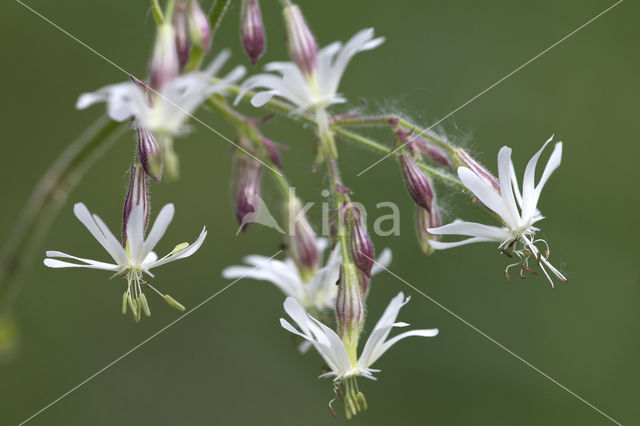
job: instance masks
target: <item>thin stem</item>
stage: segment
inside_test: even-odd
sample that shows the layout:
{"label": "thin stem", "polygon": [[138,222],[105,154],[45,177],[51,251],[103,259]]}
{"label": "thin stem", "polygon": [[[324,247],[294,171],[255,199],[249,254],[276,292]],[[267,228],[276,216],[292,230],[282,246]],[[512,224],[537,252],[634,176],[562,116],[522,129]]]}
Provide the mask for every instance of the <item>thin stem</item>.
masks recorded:
{"label": "thin stem", "polygon": [[155,21],[158,26],[164,23],[164,16],[161,7],[159,3],[159,0],[151,0],[152,6],[152,10],[154,18]]}
{"label": "thin stem", "polygon": [[209,14],[209,23],[211,30],[211,36],[213,40],[213,38],[227,10],[231,0],[216,0]]}
{"label": "thin stem", "polygon": [[[330,127],[336,134],[346,139],[371,149],[385,155],[391,154],[394,156],[400,155],[399,151],[395,152],[391,149],[363,135],[341,127],[343,125],[355,124],[356,119],[350,118],[333,120]],[[316,119],[308,114],[300,114],[293,116],[289,113],[293,110],[293,106],[278,100],[272,99],[264,105],[268,108],[276,112],[281,113],[290,119],[299,121],[316,126],[319,124]],[[427,165],[417,160],[417,165],[424,171],[448,184],[452,184],[461,188],[465,188],[457,177],[433,167]],[[365,123],[370,124],[379,124],[388,123],[389,117],[369,117],[367,122],[365,117]],[[236,96],[241,93],[240,88],[234,85],[230,85],[227,90],[232,94]],[[403,126],[414,130],[416,127],[403,119],[399,119]],[[242,99],[250,99],[256,93],[252,91],[248,91],[243,94]],[[446,149],[450,151],[453,149],[449,144]]]}
{"label": "thin stem", "polygon": [[[393,151],[383,145],[371,139],[354,132],[340,128],[335,128],[335,132],[340,136],[345,138],[386,155]],[[448,173],[427,165],[420,161],[416,161],[418,167],[432,176],[443,181],[443,182],[457,186],[463,189],[465,188],[460,181],[460,180]],[[399,151],[392,153],[392,156],[397,156],[401,153]]]}
{"label": "thin stem", "polygon": [[414,138],[420,136],[430,140],[451,153],[455,152],[455,148],[447,141],[443,138],[430,131],[430,129],[422,129],[418,126],[401,117],[394,115],[378,116],[358,117],[345,115],[345,116],[334,118],[333,123],[334,125],[345,126],[355,126],[384,125],[388,125],[395,121],[401,126],[415,133],[415,135],[408,136]]}
{"label": "thin stem", "polygon": [[11,308],[11,303],[16,296],[18,280],[25,266],[29,265],[34,252],[51,225],[64,201],[94,161],[110,147],[120,134],[117,130],[122,129],[122,124],[110,120],[105,116],[100,118],[66,148],[50,167],[37,184],[14,226],[11,234],[5,243],[0,264],[0,312],[6,312]]}

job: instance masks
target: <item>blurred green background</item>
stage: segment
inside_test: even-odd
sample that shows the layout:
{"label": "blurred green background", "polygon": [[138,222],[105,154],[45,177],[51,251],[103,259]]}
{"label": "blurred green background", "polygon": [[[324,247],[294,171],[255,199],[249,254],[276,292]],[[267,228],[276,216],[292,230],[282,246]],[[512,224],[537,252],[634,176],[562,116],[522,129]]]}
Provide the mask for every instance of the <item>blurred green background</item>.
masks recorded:
{"label": "blurred green background", "polygon": [[[345,182],[375,215],[376,202],[396,201],[402,209],[401,236],[374,239],[378,249],[391,246],[395,257],[390,269],[623,424],[640,424],[640,331],[640,282],[637,220],[640,214],[637,121],[640,84],[638,5],[627,0],[442,123],[442,130],[495,171],[496,152],[503,145],[513,146],[517,171],[552,133],[565,142],[563,164],[546,187],[539,207],[547,218],[540,224],[552,250],[552,259],[571,280],[552,289],[542,277],[504,282],[504,261],[489,244],[469,246],[423,257],[413,236],[413,206],[404,189],[396,162],[389,159],[360,177],[354,175],[380,156],[344,142],[340,149]],[[279,327],[283,296],[271,285],[244,279],[35,418],[30,424],[99,425],[132,424],[167,425],[335,425],[326,405],[332,395],[330,381],[316,379],[322,362],[315,353],[299,356],[290,335]],[[369,112],[404,112],[424,126],[437,120],[614,3],[607,1],[423,1],[300,1],[320,45],[347,38],[368,25],[388,39],[379,49],[355,57],[340,87],[353,106],[366,97]],[[108,257],[72,214],[72,202],[82,201],[118,231],[127,172],[134,145],[131,131],[94,166],[71,195],[24,278],[14,314],[22,337],[14,360],[0,365],[0,424],[17,424],[179,316],[159,299],[149,294],[153,316],[137,324],[119,313],[124,282],[94,270],[50,270],[40,264],[46,248],[98,259]],[[351,425],[485,425],[602,425],[610,421],[388,274],[375,277],[369,301],[369,329],[398,290],[413,296],[399,318],[419,328],[439,327],[438,338],[405,340],[384,355],[375,366],[382,369],[377,382],[359,381],[371,408],[351,421]],[[80,113],[73,108],[79,93],[123,80],[126,76],[13,0],[0,5],[3,98],[0,239],[5,240],[31,189],[55,156],[105,110],[102,105]],[[210,231],[206,243],[194,257],[159,269],[156,285],[191,308],[226,285],[219,272],[249,253],[274,254],[281,241],[276,233],[257,226],[238,238],[230,201],[230,144],[194,122],[192,134],[176,143],[183,167],[180,181],[152,186],[154,213],[167,201],[177,204],[176,219],[158,248],[161,252],[186,239],[192,241],[204,223]],[[28,4],[124,68],[144,77],[155,26],[146,1],[28,0]],[[279,117],[265,128],[266,135],[292,148],[283,155],[287,173],[305,200],[319,201],[324,178],[311,170],[313,133]],[[261,62],[286,58],[279,2],[261,1],[268,34],[268,52]],[[239,2],[235,1],[215,38],[214,49],[232,47],[233,61],[249,65],[239,42]],[[492,221],[490,216],[447,188],[439,188],[446,221],[459,217]],[[205,110],[197,115],[230,138],[234,131]],[[272,180],[264,178],[266,202],[278,203]],[[345,423],[342,404],[336,405],[341,424]],[[373,129],[366,133],[383,138],[387,134]],[[321,223],[317,208],[313,222]]]}

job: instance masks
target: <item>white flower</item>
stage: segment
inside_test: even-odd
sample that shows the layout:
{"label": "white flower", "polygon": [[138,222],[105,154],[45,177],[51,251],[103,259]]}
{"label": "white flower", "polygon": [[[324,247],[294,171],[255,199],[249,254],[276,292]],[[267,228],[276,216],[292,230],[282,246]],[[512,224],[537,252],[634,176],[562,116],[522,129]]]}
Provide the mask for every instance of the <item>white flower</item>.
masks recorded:
{"label": "white flower", "polygon": [[[184,243],[178,245],[167,255],[159,259],[153,250],[165,232],[174,215],[174,204],[167,204],[161,210],[146,239],[144,237],[144,209],[141,203],[132,208],[126,226],[127,242],[125,250],[104,222],[96,214],[92,215],[84,204],[78,202],[74,207],[74,214],[105,249],[113,259],[114,263],[107,263],[78,257],[57,251],[46,251],[45,265],[52,268],[67,268],[72,267],[98,269],[110,271],[127,276],[128,287],[123,297],[123,313],[126,312],[127,301],[136,317],[136,301],[143,304],[138,307],[137,318],[139,320],[140,308],[144,308],[147,315],[146,298],[142,292],[142,285],[146,285],[156,291],[171,305],[184,311],[184,307],[167,295],[163,295],[144,280],[143,274],[154,277],[150,270],[154,268],[176,260],[188,257],[195,253],[201,246],[207,234],[204,227],[197,240],[191,245]],[[75,263],[59,260],[54,258],[72,259],[82,263]]]}
{"label": "white flower", "polygon": [[315,72],[307,76],[294,62],[274,62],[266,65],[265,70],[269,72],[278,72],[281,76],[270,74],[258,74],[247,79],[241,87],[241,91],[236,100],[237,104],[245,92],[260,87],[268,90],[256,93],[250,102],[255,106],[260,108],[274,96],[278,96],[287,100],[298,107],[292,113],[299,113],[313,107],[325,107],[331,104],[347,102],[345,98],[338,94],[338,86],[347,65],[353,56],[357,53],[375,48],[385,41],[383,37],[373,38],[374,30],[370,28],[356,33],[344,46],[339,42],[335,42],[321,49],[317,55]]}
{"label": "white flower", "polygon": [[[511,266],[522,265],[523,270],[532,271],[528,266],[528,261],[531,257],[540,264],[542,270],[553,287],[553,283],[545,268],[546,265],[560,280],[567,282],[566,278],[548,262],[548,245],[543,239],[535,239],[535,233],[540,229],[532,225],[544,218],[537,207],[541,191],[551,174],[561,164],[562,142],[557,142],[537,185],[535,185],[535,171],[538,160],[546,146],[553,139],[553,135],[529,161],[524,173],[522,193],[519,188],[511,157],[511,148],[505,146],[501,148],[498,154],[498,177],[500,189],[499,194],[493,186],[466,167],[458,167],[458,175],[463,184],[489,209],[499,216],[505,226],[499,227],[470,222],[458,221],[436,228],[429,228],[428,232],[440,235],[465,235],[471,238],[455,242],[447,242],[431,241],[432,246],[438,250],[478,242],[499,242],[501,252],[511,257],[510,249],[517,257],[519,261],[508,266],[505,274]],[[540,241],[546,246],[546,252],[543,256],[539,249],[534,245]]]}
{"label": "white flower", "polygon": [[381,371],[371,368],[372,364],[385,352],[397,342],[407,337],[413,336],[432,337],[438,335],[438,329],[428,329],[407,331],[387,340],[388,335],[393,327],[405,327],[410,324],[402,322],[395,322],[400,309],[409,301],[409,297],[405,298],[401,291],[391,301],[369,336],[360,357],[356,360],[350,359],[345,346],[337,333],[310,315],[306,311],[294,297],[288,297],[284,303],[284,308],[287,314],[293,319],[300,329],[300,331],[294,327],[285,319],[281,317],[280,322],[283,328],[311,342],[331,370],[319,377],[334,377],[334,381],[339,381],[345,378],[360,376],[375,380],[373,373]]}
{"label": "white flower", "polygon": [[79,97],[76,105],[76,109],[84,109],[98,102],[106,102],[108,115],[112,119],[119,122],[132,118],[136,119],[138,125],[157,134],[177,135],[183,132],[185,123],[197,108],[211,95],[215,93],[223,93],[229,84],[233,84],[243,76],[245,71],[244,67],[238,66],[225,76],[212,83],[214,76],[229,58],[230,54],[228,50],[223,50],[204,71],[195,71],[175,78],[165,83],[159,92],[152,92],[149,98],[149,89],[136,82],[127,82],[106,86],[93,93],[84,93]]}
{"label": "white flower", "polygon": [[[339,277],[342,258],[339,244],[337,244],[328,257],[326,265],[318,270],[308,283],[303,280],[292,258],[288,258],[282,261],[258,255],[247,256],[244,260],[249,266],[231,266],[224,269],[222,273],[224,278],[230,279],[245,277],[272,282],[287,296],[294,297],[305,309],[314,310],[321,312],[327,309],[334,309],[336,300],[338,287],[336,283]],[[384,249],[376,261],[377,265],[372,268],[372,275],[379,272],[391,262],[391,253],[390,249]],[[326,249],[328,243],[325,238],[317,238],[316,243],[320,254]]]}

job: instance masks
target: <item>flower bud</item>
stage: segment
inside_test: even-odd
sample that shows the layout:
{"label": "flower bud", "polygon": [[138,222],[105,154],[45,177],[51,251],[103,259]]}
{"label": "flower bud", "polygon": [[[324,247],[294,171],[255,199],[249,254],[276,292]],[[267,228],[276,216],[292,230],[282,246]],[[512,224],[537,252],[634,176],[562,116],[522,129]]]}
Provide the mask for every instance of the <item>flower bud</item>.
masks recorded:
{"label": "flower bud", "polygon": [[187,19],[187,5],[185,1],[179,1],[175,6],[173,14],[173,25],[175,33],[175,43],[179,64],[179,69],[182,70],[187,62],[189,58],[191,45],[190,45],[188,24]]}
{"label": "flower bud", "polygon": [[339,287],[336,302],[336,311],[338,327],[338,333],[346,347],[349,357],[354,361],[357,357],[356,353],[357,351],[358,339],[364,323],[365,313],[365,305],[360,290],[357,270],[355,264],[350,262],[346,262],[341,265]]}
{"label": "flower bud", "polygon": [[126,231],[128,219],[133,208],[142,204],[144,215],[144,229],[146,229],[149,220],[150,206],[148,188],[148,177],[142,166],[139,162],[134,162],[131,167],[130,174],[130,184],[126,196],[123,211],[123,221],[122,240],[123,246],[126,246],[127,238],[127,233]]}
{"label": "flower bud", "polygon": [[428,228],[440,227],[440,218],[439,211],[435,199],[433,201],[431,210],[427,210],[420,207],[416,207],[415,222],[417,239],[423,252],[427,255],[433,254],[434,249],[431,245],[431,241],[439,240],[440,236],[432,234],[427,231]]}
{"label": "flower bud", "polygon": [[156,39],[152,58],[150,66],[150,78],[153,89],[160,91],[164,84],[178,76],[180,67],[176,47],[175,32],[173,26],[167,22],[158,26]]}
{"label": "flower bud", "polygon": [[251,213],[256,213],[259,206],[258,201],[260,198],[260,189],[262,166],[255,160],[244,155],[237,155],[235,159],[235,166],[233,186],[233,193],[236,218],[242,226],[241,228],[244,232],[251,222],[246,216]]}
{"label": "flower bud", "polygon": [[469,169],[484,181],[495,188],[494,189],[500,194],[500,186],[497,178],[470,156],[467,152],[460,148],[456,150],[453,156],[453,159],[457,166],[462,167],[466,167]]}
{"label": "flower bud", "polygon": [[360,211],[356,206],[352,205],[350,219],[350,234],[351,238],[350,245],[352,258],[357,267],[363,274],[367,278],[371,276],[371,270],[374,262],[373,260],[375,255],[373,246]]}
{"label": "flower bud", "polygon": [[308,76],[314,73],[316,68],[316,61],[318,48],[315,40],[305,21],[299,7],[294,4],[288,4],[284,9],[284,16],[286,24],[290,55],[302,72]]}
{"label": "flower bud", "polygon": [[402,172],[405,180],[405,184],[411,196],[417,205],[425,209],[430,210],[433,197],[433,191],[430,182],[423,172],[419,168],[410,154],[403,154],[398,157],[400,161]]}
{"label": "flower bud", "polygon": [[187,11],[188,25],[191,43],[201,48],[203,51],[207,52],[211,49],[212,35],[211,28],[207,17],[201,8],[197,0],[189,0]]}
{"label": "flower bud", "polygon": [[424,153],[429,160],[444,167],[453,168],[454,166],[451,160],[445,151],[441,148],[431,143],[425,141],[424,145],[420,145],[420,151]]}
{"label": "flower bud", "polygon": [[147,174],[158,182],[161,180],[163,168],[162,152],[153,134],[145,128],[138,126],[137,130],[138,152],[141,164]]}
{"label": "flower bud", "polygon": [[269,160],[280,169],[282,169],[282,159],[278,148],[282,148],[283,146],[263,136],[262,135],[261,141],[264,146],[268,152]]}
{"label": "flower bud", "polygon": [[304,282],[308,282],[315,274],[319,266],[320,260],[320,255],[316,243],[316,236],[307,219],[303,208],[299,199],[292,196],[287,204],[287,209],[289,220],[288,250],[291,257],[293,259]]}
{"label": "flower bud", "polygon": [[265,41],[266,37],[259,4],[258,0],[243,0],[242,4],[241,21],[241,34],[243,44],[252,64],[255,65],[265,49]]}

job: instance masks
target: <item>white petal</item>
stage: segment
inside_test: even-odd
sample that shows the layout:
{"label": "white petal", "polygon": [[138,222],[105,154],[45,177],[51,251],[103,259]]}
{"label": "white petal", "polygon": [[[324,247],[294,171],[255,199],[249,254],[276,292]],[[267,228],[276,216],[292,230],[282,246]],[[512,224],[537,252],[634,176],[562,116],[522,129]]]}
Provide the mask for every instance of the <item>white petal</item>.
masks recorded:
{"label": "white petal", "polygon": [[[45,265],[52,268],[59,268],[74,267],[98,269],[113,271],[116,271],[120,269],[119,265],[111,264],[93,260],[78,257],[57,251],[47,251],[46,254],[47,258],[43,261]],[[86,263],[86,265],[71,263],[53,259],[54,257],[61,258],[68,258],[80,261]]]}
{"label": "white petal", "polygon": [[493,186],[489,184],[479,177],[469,169],[465,167],[460,167],[458,170],[458,175],[463,185],[473,193],[478,199],[482,203],[497,214],[506,221],[509,216],[508,211],[504,206],[504,202]]}
{"label": "white petal", "polygon": [[500,215],[506,223],[513,227],[520,225],[520,215],[518,211],[512,188],[511,173],[513,166],[511,159],[511,148],[505,146],[500,149],[498,156],[498,172],[501,195],[505,212],[507,216]]}
{"label": "white petal", "polygon": [[411,336],[432,337],[436,336],[439,332],[438,329],[424,329],[420,330],[413,330],[402,333],[390,339],[380,346],[378,346],[369,361],[369,366],[371,365],[383,354],[392,346],[399,341],[403,339]]}
{"label": "white petal", "polygon": [[134,264],[140,264],[148,252],[143,251],[144,239],[144,224],[145,214],[143,204],[137,204],[131,209],[126,226],[127,242],[131,259]]}
{"label": "white petal", "polygon": [[536,194],[535,202],[536,206],[542,189],[546,183],[552,173],[559,167],[561,163],[562,151],[562,142],[557,142],[554,149],[549,159],[541,177],[535,189],[535,196]]}
{"label": "white petal", "polygon": [[171,203],[166,205],[162,208],[155,221],[150,232],[149,232],[144,244],[143,252],[147,253],[153,250],[157,244],[164,235],[175,214],[175,206]]}
{"label": "white petal", "polygon": [[274,96],[279,94],[279,92],[275,90],[265,91],[259,92],[254,95],[251,100],[251,104],[255,107],[261,107],[271,100]]}
{"label": "white petal", "polygon": [[195,253],[201,246],[207,236],[207,232],[204,226],[197,240],[186,248],[180,251],[166,256],[162,258],[157,261],[144,266],[149,269],[169,263],[173,261],[189,257]]}
{"label": "white petal", "polygon": [[100,230],[103,234],[111,249],[115,254],[116,252],[120,261],[127,262],[127,256],[125,251],[121,244],[108,227],[102,220],[98,215],[92,214],[93,219]]}
{"label": "white petal", "polygon": [[495,240],[491,239],[478,237],[469,238],[464,240],[453,242],[431,241],[430,242],[431,247],[437,250],[442,250],[450,248],[458,247],[464,245],[480,242],[491,242]]}
{"label": "white petal", "polygon": [[523,213],[523,219],[532,217],[535,213],[540,192],[542,188],[552,173],[560,164],[562,149],[562,145],[557,144],[546,166],[539,184],[537,188],[535,186],[535,172],[537,163],[543,151],[553,138],[552,135],[543,145],[541,149],[530,159],[525,170],[523,181],[523,202],[524,206]]}
{"label": "white petal", "polygon": [[479,237],[499,242],[503,241],[509,237],[508,231],[503,228],[481,224],[473,222],[459,221],[455,221],[452,223],[435,228],[428,228],[427,231],[436,235],[464,235],[474,237]]}
{"label": "white petal", "polygon": [[389,248],[385,248],[380,254],[372,267],[371,272],[372,276],[377,274],[383,271],[390,265],[392,258],[392,253]]}
{"label": "white petal", "polygon": [[74,213],[77,217],[95,238],[99,242],[118,264],[122,265],[126,265],[128,261],[126,254],[120,244],[113,245],[111,239],[104,235],[104,234],[95,222],[94,218],[83,203],[78,203],[74,205]]}

